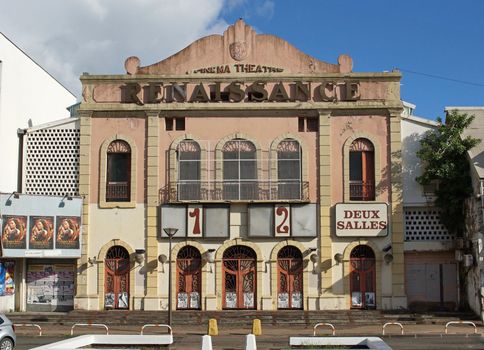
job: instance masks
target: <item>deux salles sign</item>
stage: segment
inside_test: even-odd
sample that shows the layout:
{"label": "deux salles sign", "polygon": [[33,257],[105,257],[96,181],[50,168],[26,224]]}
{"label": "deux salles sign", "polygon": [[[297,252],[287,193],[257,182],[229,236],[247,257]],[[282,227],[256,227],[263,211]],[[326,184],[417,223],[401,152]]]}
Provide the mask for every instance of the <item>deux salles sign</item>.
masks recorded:
{"label": "deux salles sign", "polygon": [[338,203],[335,208],[335,232],[337,237],[376,237],[387,236],[388,232],[388,207],[386,203]]}

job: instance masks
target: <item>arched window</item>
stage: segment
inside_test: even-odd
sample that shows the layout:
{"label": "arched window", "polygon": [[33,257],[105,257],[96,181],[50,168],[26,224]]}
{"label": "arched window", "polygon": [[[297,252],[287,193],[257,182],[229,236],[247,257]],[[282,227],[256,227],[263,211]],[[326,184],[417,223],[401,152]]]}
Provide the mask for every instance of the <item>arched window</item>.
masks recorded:
{"label": "arched window", "polygon": [[192,140],[185,140],[180,142],[177,149],[178,163],[178,200],[199,200],[200,199],[201,161],[201,152],[199,144]]}
{"label": "arched window", "polygon": [[296,140],[289,139],[285,139],[278,144],[277,151],[278,181],[278,199],[301,199],[301,148],[299,144]]}
{"label": "arched window", "polygon": [[226,200],[252,200],[258,198],[257,183],[257,168],[256,149],[253,143],[249,141],[241,139],[236,139],[226,142],[222,150],[223,154],[223,198]]}
{"label": "arched window", "polygon": [[350,200],[370,201],[375,200],[375,177],[374,146],[369,140],[362,138],[357,138],[351,145],[349,155]]}
{"label": "arched window", "polygon": [[131,198],[130,183],[131,185],[131,148],[127,142],[120,140],[115,140],[109,144],[107,151],[107,162],[106,185],[106,202],[129,202]]}

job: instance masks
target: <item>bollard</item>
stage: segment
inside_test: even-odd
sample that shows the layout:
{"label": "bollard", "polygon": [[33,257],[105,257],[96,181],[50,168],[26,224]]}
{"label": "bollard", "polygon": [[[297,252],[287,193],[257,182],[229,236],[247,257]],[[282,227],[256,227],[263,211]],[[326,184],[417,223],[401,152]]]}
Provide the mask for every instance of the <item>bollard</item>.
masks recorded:
{"label": "bollard", "polygon": [[258,336],[262,335],[261,320],[259,319],[254,319],[253,321],[252,330],[252,334],[256,335],[254,336]]}
{"label": "bollard", "polygon": [[204,335],[202,338],[202,346],[201,350],[213,350],[211,336],[209,335]]}
{"label": "bollard", "polygon": [[218,335],[218,331],[217,320],[212,318],[213,319],[209,319],[208,328],[208,335],[212,336],[216,336]]}
{"label": "bollard", "polygon": [[246,337],[246,345],[245,350],[257,350],[256,339],[254,334],[248,334]]}

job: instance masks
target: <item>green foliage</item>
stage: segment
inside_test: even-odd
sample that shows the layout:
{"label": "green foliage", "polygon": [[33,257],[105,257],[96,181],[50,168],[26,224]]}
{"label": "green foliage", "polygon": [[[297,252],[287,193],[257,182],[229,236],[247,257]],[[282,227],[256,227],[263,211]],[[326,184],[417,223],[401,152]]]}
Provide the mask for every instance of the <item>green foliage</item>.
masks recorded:
{"label": "green foliage", "polygon": [[469,136],[463,138],[462,133],[471,123],[474,117],[466,114],[461,114],[454,110],[446,118],[445,125],[440,118],[436,118],[439,125],[436,130],[428,131],[421,141],[421,148],[417,153],[418,157],[422,160],[425,167],[423,174],[415,179],[422,185],[427,185],[434,181],[438,183],[435,204],[441,211],[441,221],[451,233],[462,235],[464,228],[464,202],[467,197],[472,194],[472,186],[467,152],[481,141]]}

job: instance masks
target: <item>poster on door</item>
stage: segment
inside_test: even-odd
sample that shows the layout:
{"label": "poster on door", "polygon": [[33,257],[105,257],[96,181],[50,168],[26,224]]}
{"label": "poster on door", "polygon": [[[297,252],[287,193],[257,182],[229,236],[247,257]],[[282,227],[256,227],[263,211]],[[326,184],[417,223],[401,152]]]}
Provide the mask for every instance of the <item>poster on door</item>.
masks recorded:
{"label": "poster on door", "polygon": [[128,293],[126,292],[122,292],[118,294],[118,308],[128,308]]}
{"label": "poster on door", "polygon": [[278,308],[282,308],[281,309],[285,308],[289,308],[289,297],[288,293],[279,293],[278,296]]}
{"label": "poster on door", "polygon": [[199,293],[197,292],[191,292],[190,295],[190,306],[192,309],[196,309],[200,308],[200,304],[199,299],[200,301]]}
{"label": "poster on door", "polygon": [[375,306],[375,293],[373,292],[365,292],[365,305],[368,306]]}
{"label": "poster on door", "polygon": [[361,292],[352,292],[351,297],[351,303],[353,307],[361,307],[362,305],[362,296]]}
{"label": "poster on door", "polygon": [[244,307],[247,308],[252,308],[254,305],[254,293],[252,292],[244,292]]}
{"label": "poster on door", "polygon": [[177,308],[181,309],[185,309],[188,308],[188,297],[187,293],[183,292],[179,292],[178,294],[177,301]]}
{"label": "poster on door", "polygon": [[105,308],[114,308],[114,305],[115,297],[114,293],[110,292],[105,294],[105,304],[104,302]]}
{"label": "poster on door", "polygon": [[302,308],[302,294],[299,292],[294,292],[292,295],[291,302],[292,308]]}
{"label": "poster on door", "polygon": [[237,306],[237,296],[235,292],[226,292],[225,298],[225,302],[226,308],[236,308]]}

